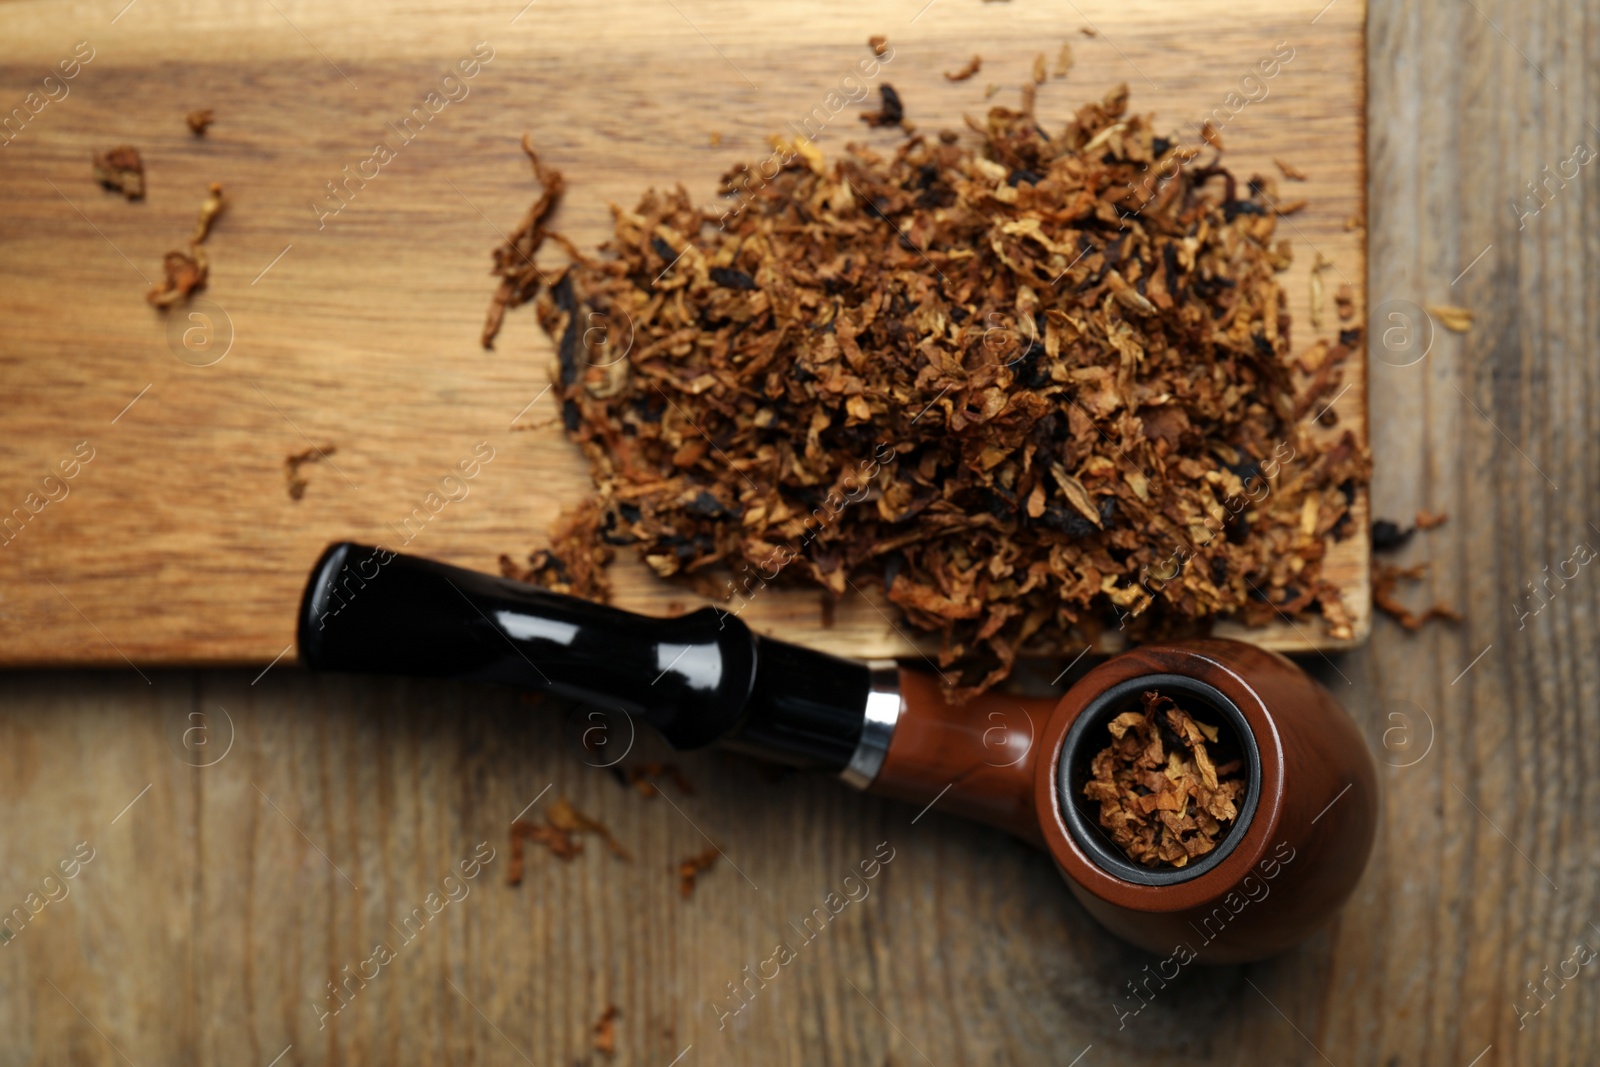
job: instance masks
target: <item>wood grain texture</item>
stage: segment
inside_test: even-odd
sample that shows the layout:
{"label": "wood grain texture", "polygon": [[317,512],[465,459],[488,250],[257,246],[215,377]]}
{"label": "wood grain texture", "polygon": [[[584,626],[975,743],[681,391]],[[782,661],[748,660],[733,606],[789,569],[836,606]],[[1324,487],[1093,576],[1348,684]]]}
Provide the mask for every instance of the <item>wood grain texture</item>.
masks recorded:
{"label": "wood grain texture", "polygon": [[[1403,595],[1453,602],[1468,621],[1408,635],[1382,617],[1365,649],[1302,659],[1352,712],[1380,761],[1381,818],[1373,863],[1338,920],[1299,949],[1264,964],[1187,973],[1120,1029],[1112,1005],[1155,959],[1121,948],[1073,903],[1046,858],[995,831],[869,797],[803,776],[772,784],[746,762],[715,756],[682,758],[699,794],[645,802],[583,764],[562,730],[565,712],[478,687],[305,677],[290,669],[189,672],[0,674],[0,907],[10,911],[79,840],[99,850],[71,887],[0,950],[0,1063],[264,1065],[302,1063],[595,1064],[587,1030],[609,1000],[622,1007],[616,1064],[710,1063],[924,1065],[1107,1064],[1584,1065],[1600,1045],[1600,976],[1592,965],[1536,1004],[1524,984],[1554,974],[1579,941],[1600,948],[1596,752],[1600,731],[1600,670],[1593,653],[1600,575],[1587,565],[1534,615],[1526,586],[1599,537],[1600,373],[1592,351],[1600,297],[1600,237],[1592,166],[1520,224],[1509,202],[1596,133],[1599,3],[1403,0],[1374,7],[1368,26],[1373,330],[1399,325],[1378,314],[1452,301],[1478,312],[1471,334],[1440,333],[1426,359],[1371,362],[1376,514],[1403,519],[1419,507],[1451,512],[1450,524],[1415,539],[1396,560],[1433,562],[1425,587]],[[591,847],[569,867],[540,856],[520,890],[503,886],[505,853],[323,1033],[307,1004],[482,839],[502,847],[511,818],[546,787],[609,821],[636,858],[624,864]],[[898,851],[863,903],[851,905],[722,1034],[706,1005],[883,840]],[[4,17],[35,28],[5,36],[8,90],[22,61],[50,63],[114,10],[16,5]],[[185,766],[168,745],[198,711],[220,745],[222,707],[237,723],[233,751],[204,771]],[[150,379],[133,368],[103,384],[65,355],[54,371],[111,415]],[[719,864],[689,903],[678,901],[672,863],[706,846],[692,819],[760,889]],[[738,63],[811,32],[718,37],[704,7],[677,1]],[[685,26],[671,40],[706,79],[723,79],[722,61]],[[248,8],[258,36],[286,50],[293,33],[267,6]],[[1112,41],[1136,30],[1137,5],[1088,14]],[[513,219],[527,198],[493,178],[489,215]],[[1005,7],[939,0],[919,22]],[[904,22],[820,13],[863,35]],[[260,481],[275,498],[282,441],[260,459]],[[240,293],[277,248],[265,247],[227,288]],[[475,326],[480,292],[462,286],[459,325]],[[513,148],[497,146],[497,175],[519,167]],[[86,330],[114,312],[109,301],[81,314]],[[346,41],[387,32],[373,15]],[[152,237],[136,259],[152,263],[165,244]],[[370,43],[333,56],[339,61],[378,54]],[[173,465],[174,494],[197,476]],[[194,6],[200,31],[223,21]],[[187,227],[187,202],[168,221]]]}
{"label": "wood grain texture", "polygon": [[[24,508],[0,549],[1,664],[267,664],[291,642],[295,604],[311,561],[330,540],[369,540],[485,571],[542,543],[551,520],[590,486],[581,454],[561,437],[548,387],[552,353],[529,308],[512,314],[494,352],[476,343],[491,289],[488,254],[526,209],[534,188],[517,141],[524,129],[570,185],[555,225],[585,247],[609,234],[609,203],[632,206],[647,186],[680,183],[707,204],[726,169],[767,155],[766,137],[835,104],[874,32],[889,33],[895,51],[878,80],[895,83],[922,128],[962,127],[962,114],[982,115],[989,82],[1013,105],[1035,55],[1070,39],[1077,59],[1071,77],[1041,86],[1039,112],[1049,126],[1122,80],[1133,86],[1132,104],[1191,141],[1211,116],[1238,174],[1274,173],[1278,156],[1311,176],[1282,190],[1311,204],[1280,227],[1297,251],[1285,278],[1297,352],[1311,345],[1309,271],[1319,249],[1331,260],[1324,338],[1338,331],[1330,296],[1345,281],[1362,297],[1365,232],[1344,225],[1364,212],[1362,4],[1343,0],[1311,27],[1316,4],[1092,4],[1082,10],[950,0],[859,7],[638,0],[621,6],[542,0],[532,6],[476,4],[423,13],[292,3],[246,9],[220,4],[112,9],[12,4],[0,16],[0,83],[16,105],[82,39],[94,53],[61,99],[9,133],[0,198],[0,360],[0,516]],[[847,655],[907,654],[913,647],[881,605],[852,596],[825,630],[818,591],[764,592],[744,616],[759,630]],[[205,246],[213,266],[204,299],[163,319],[141,299],[165,252],[185,241],[208,182],[223,183],[230,205]],[[144,150],[149,196],[132,205],[92,184],[90,153],[126,141]],[[687,588],[662,582],[631,557],[615,569],[619,605],[658,614],[702,601]],[[1368,627],[1366,542],[1356,537],[1336,545],[1327,576],[1346,591],[1359,642]],[[396,128],[481,41],[494,57],[414,134]],[[82,441],[94,454],[60,499],[28,518],[29,493]],[[868,132],[850,103],[817,136],[830,155],[853,139],[892,149],[897,131]],[[1343,427],[1365,433],[1365,379],[1358,360],[1335,407]],[[440,511],[440,483],[484,441],[494,460]],[[1279,648],[1331,647],[1318,625],[1268,627],[1253,637]],[[286,494],[285,456],[331,444],[337,451],[304,469],[310,487],[297,503]],[[978,78],[956,85],[942,78],[976,50],[988,59]],[[181,116],[202,105],[218,115],[206,138],[192,138]],[[1282,41],[1295,51],[1269,80],[1256,69]],[[395,157],[369,174],[377,142]]]}

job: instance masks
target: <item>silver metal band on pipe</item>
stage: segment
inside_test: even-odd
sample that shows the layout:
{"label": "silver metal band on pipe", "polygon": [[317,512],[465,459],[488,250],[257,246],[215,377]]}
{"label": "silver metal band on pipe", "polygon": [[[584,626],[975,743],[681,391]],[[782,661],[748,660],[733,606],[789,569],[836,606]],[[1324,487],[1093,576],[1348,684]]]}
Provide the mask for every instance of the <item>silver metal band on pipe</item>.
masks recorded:
{"label": "silver metal band on pipe", "polygon": [[861,735],[856,748],[847,766],[840,775],[843,780],[860,790],[868,788],[881,770],[904,704],[899,688],[899,667],[893,660],[875,660],[868,663],[871,674],[871,682],[865,708]]}

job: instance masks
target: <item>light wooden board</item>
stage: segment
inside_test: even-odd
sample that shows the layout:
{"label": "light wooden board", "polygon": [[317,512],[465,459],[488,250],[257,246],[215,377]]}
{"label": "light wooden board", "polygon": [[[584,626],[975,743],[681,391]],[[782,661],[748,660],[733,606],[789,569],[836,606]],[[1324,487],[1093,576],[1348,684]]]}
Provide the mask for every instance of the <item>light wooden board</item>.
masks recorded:
{"label": "light wooden board", "polygon": [[[1312,22],[1315,4],[985,3],[968,0],[863,5],[646,0],[608,5],[562,0],[395,11],[302,3],[164,6],[145,0],[118,14],[119,4],[9,4],[0,15],[0,103],[22,105],[50,68],[86,39],[95,57],[0,153],[0,514],[21,506],[81,441],[95,456],[0,552],[0,663],[161,664],[271,661],[292,643],[296,599],[311,561],[331,539],[403,542],[396,529],[480,441],[495,451],[467,495],[421,525],[405,550],[484,570],[540,544],[550,520],[589,486],[581,456],[560,437],[547,389],[551,349],[528,308],[512,314],[494,352],[476,344],[491,285],[488,253],[525,210],[534,189],[516,140],[525,129],[570,182],[557,227],[587,247],[608,233],[608,201],[631,206],[646,185],[680,183],[709,204],[718,175],[827,98],[865,54],[868,34],[888,33],[896,51],[884,71],[921,127],[960,126],[963,113],[982,115],[989,81],[1011,102],[1037,54],[1070,39],[1078,61],[1069,79],[1041,86],[1038,110],[1048,126],[1119,81],[1131,83],[1134,107],[1181,131],[1221,108],[1230,165],[1245,177],[1285,157],[1312,177],[1284,187],[1312,204],[1282,228],[1297,250],[1286,278],[1297,352],[1310,344],[1307,272],[1318,248],[1337,265],[1328,280],[1365,291],[1364,233],[1343,224],[1364,212],[1363,4],[1342,0]],[[762,593],[744,616],[763,632],[858,656],[911,650],[879,605],[847,601],[824,630],[817,592]],[[142,301],[163,253],[185,241],[207,182],[223,182],[231,205],[206,246],[213,266],[198,318],[163,320]],[[149,195],[130,205],[90,181],[90,152],[127,141],[144,150]],[[482,40],[494,59],[408,144],[392,130]],[[629,560],[616,569],[620,605],[657,614],[698,601]],[[1367,543],[1357,536],[1337,547],[1328,568],[1366,632]],[[321,225],[312,205],[385,140],[396,156]],[[332,462],[310,465],[304,500],[286,495],[284,456],[330,443]],[[851,138],[891,147],[896,135],[866,131],[849,106],[819,139],[830,154]],[[1366,387],[1359,359],[1335,408],[1343,426],[1365,433]],[[1313,623],[1258,631],[1256,640],[1283,648],[1329,647]],[[1295,52],[1274,79],[1248,81],[1281,41]],[[190,137],[182,115],[203,105],[218,116],[205,140]],[[977,50],[985,69],[963,85],[941,78]]]}

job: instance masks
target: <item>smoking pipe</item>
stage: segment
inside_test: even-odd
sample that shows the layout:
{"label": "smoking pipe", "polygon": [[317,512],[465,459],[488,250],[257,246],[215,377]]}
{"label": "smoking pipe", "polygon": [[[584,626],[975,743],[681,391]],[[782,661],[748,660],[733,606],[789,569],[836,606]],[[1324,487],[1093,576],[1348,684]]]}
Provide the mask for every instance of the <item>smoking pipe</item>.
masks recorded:
{"label": "smoking pipe", "polygon": [[[946,702],[937,677],[890,661],[855,662],[758,635],[734,615],[709,608],[666,619],[649,618],[506,579],[352,543],[333,544],[311,571],[298,619],[298,655],[310,669],[466,678],[555,693],[646,719],[677,749],[715,745],[838,775],[854,787],[986,822],[1046,850],[1085,909],[1112,932],[1150,951],[1215,964],[1274,955],[1304,939],[1335,912],[1355,886],[1371,850],[1378,808],[1375,768],[1358,727],[1325,690],[1285,657],[1241,642],[1211,639],[1137,648],[1100,663],[1058,699],[1018,697],[990,691],[958,706]],[[1219,749],[1239,758],[1247,786],[1237,817],[1213,850],[1181,867],[1149,868],[1130,861],[1098,823],[1099,805],[1082,797],[1091,760],[1110,740],[1105,725],[1153,689],[1167,695],[1219,730]]]}

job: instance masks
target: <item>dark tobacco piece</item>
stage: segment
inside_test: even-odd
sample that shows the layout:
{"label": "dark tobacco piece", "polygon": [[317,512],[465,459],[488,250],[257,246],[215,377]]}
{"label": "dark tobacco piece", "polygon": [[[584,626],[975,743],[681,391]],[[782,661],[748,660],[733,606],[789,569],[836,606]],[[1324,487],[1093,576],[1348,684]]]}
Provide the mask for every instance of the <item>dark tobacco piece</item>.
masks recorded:
{"label": "dark tobacco piece", "polygon": [[543,223],[559,202],[565,183],[560,172],[541,163],[531,146],[528,135],[524,134],[521,144],[530,161],[535,178],[541,184],[541,191],[518,226],[494,252],[492,274],[502,279],[492,299],[481,338],[483,348],[492,348],[507,309],[519,306],[533,299],[544,277],[534,261],[547,233]]}
{"label": "dark tobacco piece", "polygon": [[719,850],[714,846],[700,853],[691,856],[682,861],[677,868],[680,881],[680,894],[683,899],[689,899],[693,895],[699,875],[712,867],[720,856]]}
{"label": "dark tobacco piece", "polygon": [[1083,796],[1100,802],[1099,824],[1132,861],[1148,867],[1180,867],[1214,849],[1238,813],[1237,805],[1246,790],[1239,759],[1215,766],[1205,746],[1218,740],[1217,728],[1196,721],[1170,698],[1153,690],[1142,694],[1143,711],[1125,711],[1107,725],[1114,741],[1096,755],[1091,764],[1091,779],[1083,785]]}
{"label": "dark tobacco piece", "polygon": [[[1348,638],[1351,615],[1322,569],[1326,552],[1371,464],[1351,432],[1326,432],[1313,421],[1338,393],[1343,363],[1360,355],[1358,336],[1293,361],[1278,272],[1292,258],[1267,201],[1275,183],[1239,184],[1221,166],[1189,166],[1200,149],[1158,138],[1146,117],[1129,114],[1124,85],[1047,135],[1034,115],[998,106],[989,111],[979,146],[915,133],[889,154],[853,147],[831,164],[809,140],[779,145],[777,174],[736,187],[740,209],[698,208],[684,190],[648,192],[633,210],[619,209],[603,256],[562,267],[537,303],[540,322],[557,344],[554,395],[569,436],[587,455],[597,492],[581,523],[566,518],[551,547],[564,572],[540,559],[533,580],[581,586],[574,573],[589,547],[633,544],[658,576],[696,582],[725,599],[765,583],[818,585],[834,598],[875,586],[900,608],[911,627],[941,635],[940,666],[962,661],[969,692],[1003,679],[1020,649],[1053,655],[1107,627],[1141,640],[1189,634],[1219,615],[1258,625],[1286,616]],[[601,338],[631,338],[626,359]]]}
{"label": "dark tobacco piece", "polygon": [[299,473],[304,465],[322,460],[336,451],[336,446],[330,443],[319,448],[312,447],[298,453],[289,454],[285,459],[285,474],[290,498],[297,501],[302,499],[309,482]]}
{"label": "dark tobacco piece", "polygon": [[188,127],[195,136],[204,136],[208,127],[214,122],[214,114],[212,109],[198,109],[187,113],[186,122]]}
{"label": "dark tobacco piece", "polygon": [[1413,528],[1402,528],[1391,520],[1380,519],[1373,521],[1371,529],[1371,543],[1374,552],[1388,552],[1397,550],[1405,545],[1411,538],[1414,532]]}
{"label": "dark tobacco piece", "polygon": [[106,189],[121,193],[129,200],[141,199],[145,195],[144,170],[139,150],[131,145],[121,145],[104,153],[96,152],[93,158],[94,178]]}
{"label": "dark tobacco piece", "polygon": [[861,112],[860,119],[873,128],[902,125],[904,117],[903,105],[897,91],[890,85],[886,83],[880,85],[880,110],[872,112]]}
{"label": "dark tobacco piece", "polygon": [[1423,562],[1407,568],[1379,562],[1374,567],[1372,596],[1374,605],[1397,621],[1403,628],[1414,632],[1433,619],[1452,622],[1463,622],[1463,616],[1448,605],[1438,604],[1431,606],[1419,614],[1413,612],[1396,598],[1395,592],[1401,580],[1418,581],[1426,574],[1428,564]]}
{"label": "dark tobacco piece", "polygon": [[868,37],[867,43],[876,56],[883,57],[888,50],[887,37],[881,34]]}

